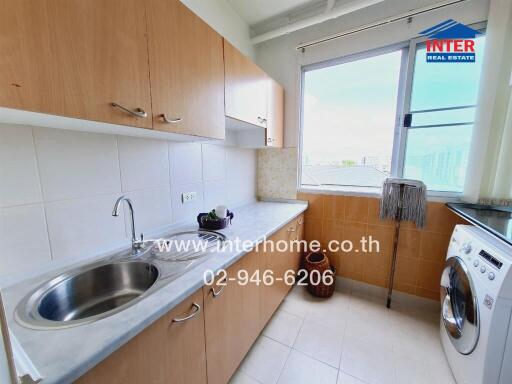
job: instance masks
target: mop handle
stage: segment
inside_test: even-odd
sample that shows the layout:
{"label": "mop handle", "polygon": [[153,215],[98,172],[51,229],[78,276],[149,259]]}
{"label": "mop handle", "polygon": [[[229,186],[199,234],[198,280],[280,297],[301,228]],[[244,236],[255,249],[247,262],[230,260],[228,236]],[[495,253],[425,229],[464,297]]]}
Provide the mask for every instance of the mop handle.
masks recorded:
{"label": "mop handle", "polygon": [[398,203],[398,207],[397,212],[395,218],[395,231],[394,236],[393,251],[391,263],[391,267],[388,284],[387,304],[386,305],[389,309],[391,305],[392,294],[393,288],[397,254],[399,237],[400,228],[403,205],[404,184],[400,184],[400,197]]}

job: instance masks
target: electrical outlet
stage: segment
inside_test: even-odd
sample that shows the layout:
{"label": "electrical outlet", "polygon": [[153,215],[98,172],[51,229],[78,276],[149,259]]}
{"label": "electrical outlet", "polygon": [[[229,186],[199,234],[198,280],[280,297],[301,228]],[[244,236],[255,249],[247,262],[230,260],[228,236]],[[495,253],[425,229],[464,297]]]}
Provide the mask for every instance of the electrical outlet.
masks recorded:
{"label": "electrical outlet", "polygon": [[184,204],[189,203],[197,199],[196,198],[197,193],[195,192],[184,192],[186,193],[182,193],[182,203]]}

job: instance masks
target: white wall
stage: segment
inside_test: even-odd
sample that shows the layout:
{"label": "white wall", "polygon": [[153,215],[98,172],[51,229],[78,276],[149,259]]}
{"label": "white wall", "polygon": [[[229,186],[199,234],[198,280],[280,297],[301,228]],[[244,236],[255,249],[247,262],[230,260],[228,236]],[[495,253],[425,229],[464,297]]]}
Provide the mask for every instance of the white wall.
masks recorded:
{"label": "white wall", "polygon": [[184,4],[200,17],[214,29],[247,56],[254,57],[254,52],[253,47],[250,41],[250,34],[248,25],[229,4],[226,0],[181,0]]}
{"label": "white wall", "polygon": [[487,19],[489,0],[472,0],[427,14],[415,17],[410,25],[402,21],[342,38],[320,45],[306,49],[304,54],[297,51],[296,46],[301,43],[310,41],[344,31],[392,16],[439,2],[439,0],[386,0],[386,1],[366,9],[260,44],[255,47],[256,61],[262,68],[285,87],[285,147],[298,147],[299,111],[300,102],[299,95],[300,65],[313,63],[402,42],[418,36],[420,31],[447,19],[452,18],[463,23],[474,23]]}
{"label": "white wall", "polygon": [[[56,260],[84,258],[129,244],[130,234],[127,212],[117,218],[110,215],[115,201],[121,194],[131,198],[134,204],[137,231],[149,234],[179,222],[193,221],[199,212],[212,209],[220,203],[233,207],[254,201],[256,194],[256,151],[212,144],[176,143],[158,140],[15,125],[1,124],[0,129],[0,210],[0,276],[36,268]],[[181,203],[181,192],[197,192],[197,201],[185,205]]]}

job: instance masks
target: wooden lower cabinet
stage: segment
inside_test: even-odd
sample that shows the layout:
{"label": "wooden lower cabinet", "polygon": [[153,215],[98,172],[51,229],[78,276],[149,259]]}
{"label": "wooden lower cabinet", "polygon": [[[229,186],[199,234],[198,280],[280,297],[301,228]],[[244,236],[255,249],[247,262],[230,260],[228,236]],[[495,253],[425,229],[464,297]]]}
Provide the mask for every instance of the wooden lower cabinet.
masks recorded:
{"label": "wooden lower cabinet", "polygon": [[223,384],[227,383],[250,348],[260,333],[259,310],[259,286],[250,282],[242,284],[239,274],[250,276],[259,268],[259,253],[252,251],[227,269],[227,281],[222,276],[216,282],[223,285],[203,286],[205,309],[205,320],[206,352],[208,359],[208,384]]}
{"label": "wooden lower cabinet", "polygon": [[[213,285],[206,285],[114,353],[76,381],[80,384],[186,384],[191,383],[226,384],[230,379],[266,324],[291,288],[291,286],[275,278],[283,278],[287,270],[298,270],[301,260],[301,253],[292,251],[282,252],[265,251],[261,248],[248,253],[226,270],[226,275],[219,275]],[[287,241],[303,238],[303,215],[288,223],[270,238],[275,242],[280,240]],[[273,272],[274,284],[268,285],[251,281],[243,284],[244,278],[253,276],[259,269],[260,279],[267,269]],[[187,320],[177,321],[195,313],[198,313]]]}
{"label": "wooden lower cabinet", "polygon": [[283,252],[279,251],[279,242],[289,242],[293,240],[303,240],[303,217],[302,215],[287,224],[270,238],[276,247],[273,252],[270,250],[261,254],[261,274],[268,270],[272,271],[275,279],[279,278],[284,280],[277,280],[271,285],[262,285],[260,292],[260,327],[264,327],[265,325],[279,306],[284,298],[292,287],[286,280],[286,273],[291,270],[295,273],[298,271],[301,264],[302,253],[294,250],[294,249]]}
{"label": "wooden lower cabinet", "polygon": [[[75,382],[81,384],[171,384],[207,383],[204,336],[203,297],[201,289],[199,290],[157,321]],[[175,322],[194,313],[198,313],[193,317],[184,321]]]}

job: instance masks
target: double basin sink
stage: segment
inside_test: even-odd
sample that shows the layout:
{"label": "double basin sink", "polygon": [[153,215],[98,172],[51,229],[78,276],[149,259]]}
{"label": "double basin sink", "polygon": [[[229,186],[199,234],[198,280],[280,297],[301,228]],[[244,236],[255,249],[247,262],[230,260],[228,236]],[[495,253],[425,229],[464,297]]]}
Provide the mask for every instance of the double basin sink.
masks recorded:
{"label": "double basin sink", "polygon": [[120,312],[135,304],[160,287],[181,275],[199,260],[199,257],[184,260],[177,258],[178,262],[172,263],[168,260],[164,261],[148,251],[148,256],[134,257],[125,255],[111,258],[84,266],[62,274],[44,283],[29,294],[18,304],[15,314],[16,320],[22,325],[30,328],[41,329],[65,328],[93,322]]}

